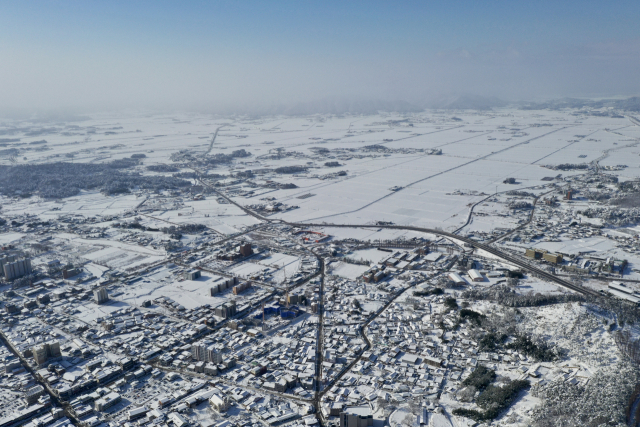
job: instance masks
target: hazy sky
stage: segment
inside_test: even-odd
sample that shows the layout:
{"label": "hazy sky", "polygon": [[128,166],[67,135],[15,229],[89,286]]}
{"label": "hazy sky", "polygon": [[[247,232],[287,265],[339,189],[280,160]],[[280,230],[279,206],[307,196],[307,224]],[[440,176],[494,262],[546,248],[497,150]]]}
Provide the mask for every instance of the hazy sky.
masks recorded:
{"label": "hazy sky", "polygon": [[565,96],[639,95],[640,91],[640,1],[609,1],[425,1],[237,1],[18,1],[0,1],[0,106],[26,108],[113,108],[144,107],[173,108],[208,108],[277,105],[329,97],[372,98],[423,103],[435,97],[458,93],[493,95],[511,100]]}

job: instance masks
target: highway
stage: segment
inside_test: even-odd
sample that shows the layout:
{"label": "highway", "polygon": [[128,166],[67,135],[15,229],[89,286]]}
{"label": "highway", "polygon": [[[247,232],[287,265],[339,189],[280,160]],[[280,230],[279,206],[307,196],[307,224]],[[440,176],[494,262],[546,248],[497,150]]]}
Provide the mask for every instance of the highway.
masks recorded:
{"label": "highway", "polygon": [[[481,243],[466,237],[455,234],[459,229],[452,233],[440,230],[410,226],[394,225],[374,225],[378,228],[412,231],[435,235],[461,242],[474,248],[482,250],[504,261],[508,262],[521,268],[529,273],[550,281],[569,290],[588,296],[600,298],[606,298],[596,291],[575,284],[556,275],[530,264],[522,259],[502,251],[488,244]],[[318,257],[321,261],[321,271],[322,277],[320,289],[320,303],[318,308],[319,318],[318,336],[316,348],[316,385],[314,402],[320,422],[324,421],[320,408],[320,402],[323,395],[355,365],[364,351],[371,348],[372,344],[364,332],[366,327],[386,309],[395,299],[407,290],[403,290],[396,294],[379,310],[364,323],[359,331],[366,344],[364,348],[352,362],[347,366],[331,381],[322,388],[323,332],[323,312],[324,306],[323,302],[324,284],[324,262]],[[219,196],[239,208],[247,214],[259,220],[276,225],[281,224],[301,228],[316,227],[355,228],[372,227],[374,224],[350,224],[316,223],[300,223],[268,218],[258,214],[238,203],[209,184],[200,179],[203,184],[209,187]],[[500,237],[502,238],[523,227],[521,226]],[[472,209],[469,217],[466,225],[471,221]],[[532,220],[533,216],[532,212],[526,225]],[[540,196],[535,199],[536,205]]]}
{"label": "highway", "polygon": [[72,414],[71,407],[68,402],[61,401],[56,394],[55,394],[47,381],[43,381],[37,374],[33,368],[26,359],[20,352],[4,334],[4,332],[0,331],[0,340],[18,359],[22,365],[36,382],[41,385],[49,396],[54,407],[62,408],[64,410],[64,414],[77,426],[81,425],[80,421]]}
{"label": "highway", "polygon": [[[440,230],[409,226],[389,225],[379,225],[376,227],[390,229],[407,230],[437,235],[464,242],[475,248],[483,250],[503,260],[518,266],[531,273],[551,281],[561,286],[584,295],[603,297],[598,292],[572,283],[546,271],[530,264],[521,259],[503,252],[487,244],[480,243],[471,239]],[[341,224],[330,224],[288,223],[287,221],[286,225],[301,227],[326,227],[349,228],[371,227],[371,224],[351,224],[347,225]]]}
{"label": "highway", "polygon": [[[470,245],[475,248],[483,250],[505,261],[509,262],[522,268],[528,272],[551,281],[563,287],[578,293],[591,296],[602,297],[598,292],[572,283],[544,270],[530,264],[517,257],[508,254],[487,244],[480,243],[474,240],[448,232],[440,230],[410,226],[392,225],[374,225],[378,228],[392,229],[413,231],[441,236],[457,240]],[[214,190],[218,195],[241,209],[246,213],[260,220],[276,224],[280,223],[295,227],[323,227],[346,228],[353,228],[372,227],[372,224],[346,224],[320,223],[301,223],[270,219],[256,213],[246,208],[214,188]]]}

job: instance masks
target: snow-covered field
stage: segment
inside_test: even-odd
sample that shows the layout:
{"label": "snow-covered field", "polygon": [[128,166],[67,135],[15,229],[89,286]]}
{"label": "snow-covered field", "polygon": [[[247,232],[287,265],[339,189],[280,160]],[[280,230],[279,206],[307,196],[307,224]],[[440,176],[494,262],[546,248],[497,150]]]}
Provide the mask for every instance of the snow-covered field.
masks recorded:
{"label": "snow-covered field", "polygon": [[[587,116],[579,117],[548,111],[531,112],[505,109],[491,112],[429,112],[403,115],[389,114],[361,117],[319,117],[247,119],[212,118],[194,114],[118,116],[94,114],[90,120],[53,126],[29,138],[15,131],[19,141],[6,146],[19,150],[14,159],[15,165],[60,161],[99,163],[143,153],[141,172],[151,174],[143,167],[171,163],[169,156],[183,149],[202,156],[208,150],[211,134],[223,124],[210,154],[229,154],[242,148],[253,154],[228,166],[211,169],[208,173],[227,174],[231,171],[266,169],[289,165],[301,165],[309,168],[303,173],[255,175],[257,180],[270,179],[283,183],[294,183],[298,188],[255,191],[253,196],[235,198],[242,204],[257,203],[261,193],[298,208],[274,215],[278,218],[308,222],[367,223],[380,220],[397,223],[454,230],[466,224],[470,205],[496,192],[547,185],[542,179],[559,174],[542,166],[566,163],[587,163],[601,156],[605,150],[612,150],[602,165],[625,164],[639,155],[636,147],[619,148],[636,138],[638,133],[626,119]],[[143,199],[138,195],[105,196],[98,192],[84,191],[62,203],[44,200],[37,197],[2,204],[6,213],[30,211],[49,218],[69,213],[88,216],[114,214],[135,208]],[[229,233],[256,222],[231,205],[220,205],[213,198],[201,201],[185,201],[183,209],[155,211],[157,218],[178,222],[206,222],[221,233]],[[474,220],[472,227],[488,230],[511,222],[489,217]],[[621,178],[637,176],[637,165],[631,164],[620,173]],[[346,175],[325,179],[317,178],[340,170]],[[324,167],[326,161],[337,161],[340,167]],[[508,177],[516,178],[517,184],[503,184]],[[433,149],[443,150],[441,155],[429,154]],[[9,158],[2,157],[0,164],[9,164]],[[563,177],[580,172],[564,171]],[[30,144],[44,139],[46,143]],[[31,124],[36,130],[44,127]]]}
{"label": "snow-covered field", "polygon": [[[22,171],[37,171],[22,187],[6,180],[0,188],[1,225],[0,245],[28,250],[37,270],[54,278],[40,281],[37,292],[63,288],[81,296],[67,300],[59,292],[53,305],[59,314],[68,311],[85,323],[134,307],[173,316],[234,300],[241,304],[277,301],[267,288],[285,284],[302,305],[325,311],[325,337],[336,352],[350,355],[361,373],[370,368],[355,351],[365,344],[357,326],[385,305],[385,333],[378,333],[377,357],[405,340],[420,354],[423,337],[438,329],[437,354],[457,357],[462,366],[445,365],[430,371],[440,384],[460,384],[460,370],[468,374],[482,355],[503,380],[530,377],[541,387],[556,381],[585,385],[607,366],[622,363],[611,333],[619,326],[591,302],[565,298],[569,291],[528,273],[514,281],[513,267],[454,238],[445,241],[435,230],[455,232],[520,256],[529,248],[561,254],[565,258],[555,266],[548,259],[530,262],[601,291],[614,278],[640,279],[639,211],[630,205],[622,219],[613,201],[625,190],[632,206],[640,170],[640,127],[626,117],[588,114],[584,111],[523,110],[506,108],[488,111],[426,111],[422,113],[292,117],[214,117],[202,114],[95,114],[84,120],[66,123],[1,122],[0,164],[6,176]],[[472,351],[481,337],[467,322],[465,334],[457,336],[455,312],[444,297],[463,293],[446,281],[445,265],[463,276],[465,288],[489,294],[509,286],[509,299],[523,301],[554,294],[539,307],[520,305],[505,309],[493,300],[463,301],[479,318],[512,316],[520,331],[564,350],[564,360],[543,365],[530,358],[494,358]],[[436,394],[445,411],[429,413],[428,426],[465,426],[468,420],[450,414],[447,408],[461,407],[456,388],[444,387]],[[543,400],[527,392],[503,417],[500,425],[529,421]],[[236,296],[229,288],[211,297],[211,287],[230,276],[256,285]],[[389,425],[419,426],[412,408],[401,402],[390,415]],[[96,286],[109,286],[110,300],[100,306],[90,300]],[[301,342],[314,343],[315,326],[299,327]],[[390,224],[429,228],[433,234],[383,228]],[[373,267],[385,273],[365,285],[360,277]],[[426,364],[421,370],[421,392],[432,388]],[[372,393],[380,384],[358,383],[363,396]],[[201,278],[186,281],[184,271],[200,268]],[[39,181],[39,174],[59,166],[60,175],[46,175],[48,182]],[[469,269],[478,268],[484,280],[472,283]],[[159,297],[167,297],[182,307],[167,308]],[[414,369],[404,365],[399,372],[413,379]],[[273,317],[278,326],[286,336],[286,320]],[[307,364],[314,364],[315,348],[309,347]],[[253,245],[253,255],[244,252],[247,241]],[[325,360],[324,371],[338,372]],[[405,252],[389,259],[398,247]],[[395,366],[396,356],[383,358]],[[68,192],[53,198],[52,190]],[[205,319],[202,312],[187,319]],[[418,285],[426,292],[408,291]],[[281,224],[278,219],[303,224]],[[149,308],[142,301],[155,301]],[[409,321],[411,328],[400,332]]]}

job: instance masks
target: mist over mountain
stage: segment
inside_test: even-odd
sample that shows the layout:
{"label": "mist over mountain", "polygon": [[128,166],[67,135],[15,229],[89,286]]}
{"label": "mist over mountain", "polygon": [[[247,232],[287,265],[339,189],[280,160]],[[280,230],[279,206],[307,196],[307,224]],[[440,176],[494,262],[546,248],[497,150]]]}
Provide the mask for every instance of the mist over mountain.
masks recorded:
{"label": "mist over mountain", "polygon": [[591,109],[610,108],[627,111],[634,112],[640,111],[640,97],[636,96],[624,99],[597,99],[565,98],[554,99],[542,102],[523,103],[521,108],[525,110],[541,110],[545,109],[556,110],[571,108],[572,109],[590,108]]}
{"label": "mist over mountain", "polygon": [[507,106],[509,103],[495,96],[483,96],[471,94],[463,94],[461,95],[453,95],[442,97],[426,104],[426,108],[451,109],[463,109],[486,110]]}
{"label": "mist over mountain", "polygon": [[423,107],[408,102],[403,100],[392,100],[338,97],[325,97],[325,98],[303,102],[274,104],[270,106],[249,106],[225,108],[215,110],[217,113],[226,114],[232,113],[262,116],[267,115],[280,115],[295,116],[319,114],[376,114],[379,112],[390,112],[407,113],[424,111]]}

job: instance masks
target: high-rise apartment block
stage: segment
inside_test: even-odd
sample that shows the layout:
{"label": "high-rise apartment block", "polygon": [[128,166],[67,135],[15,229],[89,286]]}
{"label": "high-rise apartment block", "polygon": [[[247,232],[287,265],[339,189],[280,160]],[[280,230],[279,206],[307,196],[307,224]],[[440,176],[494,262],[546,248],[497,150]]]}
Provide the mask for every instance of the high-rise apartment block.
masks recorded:
{"label": "high-rise apartment block", "polygon": [[109,299],[107,291],[105,288],[100,287],[94,290],[94,301],[98,304],[102,304],[108,301]]}
{"label": "high-rise apartment block", "polygon": [[53,359],[61,357],[60,345],[58,341],[52,341],[33,347],[32,351],[35,362],[39,365],[44,365],[49,359]]}
{"label": "high-rise apartment block", "polygon": [[25,258],[20,260],[16,260],[12,262],[3,262],[3,269],[6,279],[11,280],[21,277],[32,272],[31,260],[29,258]]}
{"label": "high-rise apartment block", "polygon": [[223,362],[222,353],[217,351],[213,345],[209,342],[204,342],[194,343],[191,348],[192,358],[199,361],[210,362],[215,364],[219,364]]}

